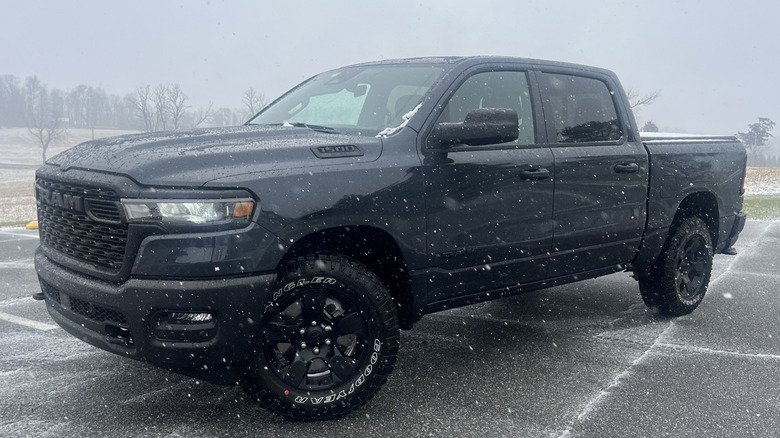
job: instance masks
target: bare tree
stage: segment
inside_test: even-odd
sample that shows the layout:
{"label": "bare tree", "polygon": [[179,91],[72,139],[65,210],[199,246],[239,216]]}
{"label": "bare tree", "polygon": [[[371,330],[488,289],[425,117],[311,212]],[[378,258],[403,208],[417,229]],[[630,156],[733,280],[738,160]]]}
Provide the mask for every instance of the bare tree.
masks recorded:
{"label": "bare tree", "polygon": [[247,118],[251,117],[258,113],[262,108],[266,106],[267,100],[263,93],[258,92],[253,88],[251,87],[244,92],[243,101],[248,113]]}
{"label": "bare tree", "polygon": [[211,121],[213,114],[213,102],[209,102],[208,107],[204,108],[200,108],[194,113],[193,126],[196,128],[205,123],[209,123]]}
{"label": "bare tree", "polygon": [[50,96],[46,88],[36,76],[27,78],[25,85],[26,107],[25,113],[29,132],[40,144],[42,152],[42,159],[45,164],[47,151],[51,143],[64,138],[67,133],[67,129],[62,120],[63,115],[64,101],[63,96]]}
{"label": "bare tree", "polygon": [[4,75],[0,77],[0,126],[25,126],[25,102],[23,89],[23,85],[17,77],[12,75]]}
{"label": "bare tree", "polygon": [[154,107],[152,103],[151,85],[141,85],[136,88],[135,109],[137,114],[143,119],[144,125],[144,130],[147,132],[151,132],[155,130],[155,123],[156,117],[154,113]]}
{"label": "bare tree", "polygon": [[626,92],[631,108],[636,111],[639,107],[646,106],[652,104],[655,100],[661,96],[661,90],[656,90],[646,94],[641,95],[633,89],[629,88]]}
{"label": "bare tree", "polygon": [[178,130],[180,122],[185,114],[188,107],[186,104],[187,97],[181,88],[179,84],[175,84],[168,86],[167,91],[168,100],[167,104],[173,130]]}
{"label": "bare tree", "polygon": [[168,90],[168,86],[164,84],[158,84],[153,91],[153,102],[155,113],[155,131],[168,129],[168,116],[169,112]]}
{"label": "bare tree", "polygon": [[76,127],[86,127],[86,93],[87,85],[79,85],[69,92],[68,96],[67,96],[68,110],[67,114],[71,124]]}

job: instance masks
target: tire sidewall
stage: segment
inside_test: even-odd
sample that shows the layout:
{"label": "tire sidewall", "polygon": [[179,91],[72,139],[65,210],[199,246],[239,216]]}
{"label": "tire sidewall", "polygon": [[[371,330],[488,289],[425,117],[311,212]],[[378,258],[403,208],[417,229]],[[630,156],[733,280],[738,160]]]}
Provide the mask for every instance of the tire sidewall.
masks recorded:
{"label": "tire sidewall", "polygon": [[[667,313],[678,314],[690,313],[701,303],[706,293],[711,275],[713,259],[712,239],[706,226],[699,218],[693,218],[685,221],[678,227],[670,243],[663,270],[665,279],[665,286],[660,298],[666,300]],[[693,297],[687,298],[681,293],[676,277],[679,269],[677,265],[678,259],[683,256],[687,243],[695,239],[700,239],[706,249],[705,256],[707,266],[698,291]]]}
{"label": "tire sidewall", "polygon": [[297,261],[297,269],[291,269],[277,281],[263,310],[259,326],[263,329],[277,311],[292,302],[311,288],[324,289],[335,295],[347,297],[363,312],[368,329],[365,348],[355,372],[345,383],[321,391],[305,391],[286,384],[272,369],[265,356],[262,332],[258,334],[255,358],[250,373],[253,389],[258,392],[257,400],[278,412],[290,416],[295,412],[303,415],[320,416],[331,416],[328,412],[348,412],[361,405],[376,392],[385,381],[393,365],[386,357],[395,358],[398,346],[398,337],[393,335],[392,321],[396,322],[395,328],[397,332],[397,318],[389,322],[387,315],[383,315],[382,302],[386,293],[381,283],[355,268],[354,262],[338,257],[336,265],[339,269],[324,270],[322,264],[333,266],[333,258],[323,262],[321,258],[316,260]]}

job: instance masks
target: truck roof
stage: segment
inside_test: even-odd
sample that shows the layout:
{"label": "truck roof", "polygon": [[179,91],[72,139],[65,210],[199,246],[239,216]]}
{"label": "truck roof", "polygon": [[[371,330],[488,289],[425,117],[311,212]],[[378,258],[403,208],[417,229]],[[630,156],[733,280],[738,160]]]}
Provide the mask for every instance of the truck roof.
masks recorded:
{"label": "truck roof", "polygon": [[465,68],[474,65],[489,63],[502,63],[525,64],[543,68],[546,67],[553,67],[600,72],[612,76],[616,76],[613,72],[606,69],[580,64],[531,58],[500,56],[445,56],[441,57],[422,57],[391,59],[354,64],[347,67],[378,65],[409,64],[450,65],[452,66],[459,65]]}

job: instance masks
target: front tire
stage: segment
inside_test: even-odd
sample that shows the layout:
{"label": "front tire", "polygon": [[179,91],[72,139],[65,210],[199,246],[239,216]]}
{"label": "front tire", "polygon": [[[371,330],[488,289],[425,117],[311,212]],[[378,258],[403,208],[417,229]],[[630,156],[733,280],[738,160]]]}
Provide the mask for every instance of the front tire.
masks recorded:
{"label": "front tire", "polygon": [[355,260],[336,255],[320,254],[298,258],[285,266],[271,294],[260,321],[262,331],[256,344],[254,360],[243,382],[244,389],[250,396],[270,410],[292,419],[303,420],[329,419],[344,415],[365,404],[387,380],[395,361],[399,344],[399,327],[395,307],[385,285],[367,268]]}
{"label": "front tire", "polygon": [[685,220],[673,230],[659,258],[649,273],[640,274],[639,279],[640,292],[644,301],[648,307],[658,309],[659,313],[668,316],[682,316],[690,313],[698,307],[705,295],[711,275],[713,260],[713,250],[712,239],[707,226],[701,219],[694,217]]}

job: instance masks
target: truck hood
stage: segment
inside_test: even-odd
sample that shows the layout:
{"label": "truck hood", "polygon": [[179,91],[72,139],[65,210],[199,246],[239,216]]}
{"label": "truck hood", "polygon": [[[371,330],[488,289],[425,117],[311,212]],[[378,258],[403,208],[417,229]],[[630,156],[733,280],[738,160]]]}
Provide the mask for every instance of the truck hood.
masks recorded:
{"label": "truck hood", "polygon": [[203,129],[190,131],[137,134],[103,139],[82,143],[48,160],[47,164],[58,166],[64,171],[78,169],[125,175],[143,185],[186,186],[200,186],[213,179],[253,172],[258,172],[349,163],[375,161],[381,153],[382,143],[379,138],[344,134],[301,127],[279,126],[242,126],[229,128]]}

